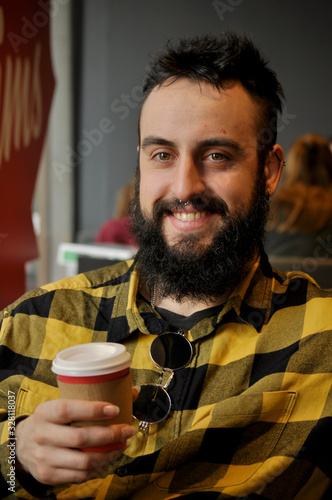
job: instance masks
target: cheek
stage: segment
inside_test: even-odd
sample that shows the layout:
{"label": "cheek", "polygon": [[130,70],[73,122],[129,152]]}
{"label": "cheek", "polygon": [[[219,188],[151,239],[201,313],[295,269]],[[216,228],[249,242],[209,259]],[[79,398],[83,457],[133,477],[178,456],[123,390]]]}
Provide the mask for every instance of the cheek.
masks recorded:
{"label": "cheek", "polygon": [[217,186],[215,184],[214,190],[218,195],[221,198],[226,202],[231,212],[241,207],[245,207],[249,206],[252,192],[254,185],[252,178],[248,176],[242,175],[241,177],[231,178],[231,176],[224,178],[222,182],[218,182]]}
{"label": "cheek", "polygon": [[156,173],[148,173],[144,172],[146,173],[141,173],[140,184],[140,201],[142,209],[146,210],[151,211],[154,205],[157,200],[164,197],[166,192],[165,186],[165,182],[160,174],[156,175]]}
{"label": "cheek", "polygon": [[148,204],[147,201],[150,198],[144,187],[141,183],[140,190],[140,192],[139,197],[141,209],[144,212],[146,212],[148,208]]}
{"label": "cheek", "polygon": [[140,186],[140,202],[142,210],[149,212],[151,211],[158,196],[158,185],[156,180],[147,175],[141,175]]}

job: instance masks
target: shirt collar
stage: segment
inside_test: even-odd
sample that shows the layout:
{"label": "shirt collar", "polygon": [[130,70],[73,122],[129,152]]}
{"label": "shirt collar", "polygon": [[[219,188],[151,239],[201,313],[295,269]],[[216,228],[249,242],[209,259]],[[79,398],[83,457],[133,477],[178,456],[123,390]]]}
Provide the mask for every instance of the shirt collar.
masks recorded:
{"label": "shirt collar", "polygon": [[[271,299],[271,267],[268,262],[265,254],[258,257],[242,281],[231,293],[219,314],[216,318],[206,318],[192,329],[189,336],[193,340],[203,337],[211,333],[215,329],[216,325],[222,323],[231,314],[233,317],[233,321],[252,325],[257,331],[261,331],[267,320],[267,313]],[[167,323],[161,318],[156,313],[150,305],[144,300],[139,298],[138,290],[139,282],[139,276],[137,265],[135,265],[131,274],[129,282],[129,291],[127,287],[128,298],[126,310],[126,315],[129,327],[129,334],[137,330],[144,334],[159,334],[167,329]]]}
{"label": "shirt collar", "polygon": [[[258,268],[260,260],[260,257],[258,257],[244,278],[240,283],[233,291],[230,295],[225,305],[225,310],[227,307],[227,312],[231,307],[234,308],[238,315],[240,315],[241,305],[245,297],[250,284]],[[221,315],[224,313],[221,311]]]}

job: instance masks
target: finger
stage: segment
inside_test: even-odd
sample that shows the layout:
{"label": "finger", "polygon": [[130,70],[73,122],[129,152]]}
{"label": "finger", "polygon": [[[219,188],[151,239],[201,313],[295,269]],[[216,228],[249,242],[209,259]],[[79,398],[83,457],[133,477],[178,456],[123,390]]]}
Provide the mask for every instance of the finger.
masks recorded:
{"label": "finger", "polygon": [[46,426],[41,426],[35,440],[41,446],[51,446],[63,448],[86,448],[107,445],[115,443],[124,442],[136,433],[137,429],[127,424],[121,424],[102,426],[92,425],[94,426],[72,426],[60,425],[51,423]]}
{"label": "finger", "polygon": [[67,424],[76,421],[84,420],[85,421],[102,420],[115,417],[119,414],[119,408],[116,406],[106,402],[65,399],[54,400],[48,401],[38,406],[34,413],[36,417],[52,422],[63,424]]}
{"label": "finger", "polygon": [[47,447],[42,451],[46,459],[40,460],[41,456],[39,456],[39,462],[34,466],[33,474],[36,479],[45,484],[62,484],[66,482],[81,482],[91,478],[100,475],[101,468],[119,457],[124,449],[106,453],[87,453],[76,450],[62,450],[58,448]]}
{"label": "finger", "polygon": [[132,392],[133,402],[135,402],[138,397],[140,391],[140,387],[136,386],[132,388]]}
{"label": "finger", "polygon": [[[31,469],[31,473],[35,479],[44,484],[54,485],[68,483],[80,483],[101,475],[101,468],[107,464],[108,464],[120,456],[121,452],[120,449],[107,454],[107,459],[104,458],[104,454],[94,454],[91,458],[91,464],[86,468],[80,468],[80,462],[74,454],[74,451],[70,452],[66,455],[61,454],[61,460],[63,464],[68,466],[54,466],[46,462],[42,462]],[[56,450],[50,448],[49,451],[51,457],[56,456]],[[89,454],[83,452],[76,452],[81,454],[84,456]],[[101,455],[103,458],[96,456],[97,455]],[[84,466],[84,462],[81,462]]]}
{"label": "finger", "polygon": [[58,448],[52,448],[52,455],[49,455],[50,459],[49,465],[54,468],[62,468],[92,472],[97,467],[103,466],[108,464],[120,456],[122,452],[127,448],[124,445],[121,449],[105,452],[87,452],[71,449],[62,450]]}
{"label": "finger", "polygon": [[44,466],[36,472],[33,472],[33,477],[38,481],[43,484],[55,486],[67,483],[82,483],[92,478],[87,471],[72,470],[64,469],[52,469]]}

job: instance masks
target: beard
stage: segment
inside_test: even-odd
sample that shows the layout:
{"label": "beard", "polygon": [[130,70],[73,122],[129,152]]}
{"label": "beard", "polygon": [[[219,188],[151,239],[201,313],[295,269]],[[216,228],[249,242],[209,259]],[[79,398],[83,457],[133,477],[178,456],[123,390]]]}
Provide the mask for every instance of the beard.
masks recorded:
{"label": "beard", "polygon": [[141,279],[150,293],[156,285],[159,298],[170,297],[181,303],[184,299],[188,300],[209,302],[234,289],[246,275],[263,239],[269,208],[264,175],[261,173],[257,176],[249,207],[237,209],[236,213],[231,213],[225,201],[216,196],[196,196],[190,200],[194,207],[200,211],[220,214],[221,226],[216,232],[210,245],[201,246],[199,236],[193,233],[184,235],[170,244],[165,239],[162,228],[163,218],[182,205],[179,200],[157,200],[151,218],[142,213],[139,200],[139,175],[137,171],[135,191],[129,209],[132,233],[138,245],[137,259]]}

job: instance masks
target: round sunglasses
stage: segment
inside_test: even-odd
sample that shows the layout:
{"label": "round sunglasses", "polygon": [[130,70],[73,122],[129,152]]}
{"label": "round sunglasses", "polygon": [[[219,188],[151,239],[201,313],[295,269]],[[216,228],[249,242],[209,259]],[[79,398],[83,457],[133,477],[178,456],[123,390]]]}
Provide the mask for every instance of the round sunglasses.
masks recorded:
{"label": "round sunglasses", "polygon": [[[158,382],[155,384],[147,384],[141,385],[139,395],[133,406],[133,417],[139,421],[139,428],[142,432],[149,433],[149,424],[156,424],[168,418],[171,410],[172,401],[169,395],[167,389],[174,375],[174,371],[182,369],[190,363],[193,355],[193,350],[192,345],[185,335],[186,331],[180,330],[177,332],[168,332],[161,334],[153,340],[150,349],[150,356],[155,365],[161,372]],[[166,383],[162,384],[163,377],[165,372],[170,373]]]}

